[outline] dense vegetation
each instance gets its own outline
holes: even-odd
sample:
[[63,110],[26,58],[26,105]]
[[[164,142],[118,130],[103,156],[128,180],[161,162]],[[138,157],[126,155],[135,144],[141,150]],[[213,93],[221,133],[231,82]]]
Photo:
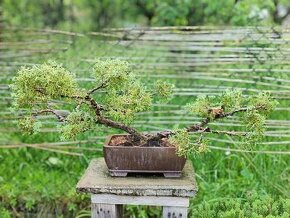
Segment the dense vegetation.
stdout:
[[142,25],[157,26],[192,25],[246,25],[269,24],[276,24],[281,25],[286,19],[290,12],[289,7],[289,1],[285,0],[225,0],[221,1],[217,0],[164,0],[134,0],[130,1],[122,0],[101,0],[97,1],[93,0],[75,0],[71,1],[61,0],[42,1],[36,0],[23,0],[20,2],[17,0],[2,0],[3,14],[8,23],[16,25],[39,27],[56,27],[69,30],[95,30],[106,27]]
[[[279,102],[278,108],[269,118],[266,129],[266,142],[255,147],[255,154],[239,149],[240,145],[232,136],[215,138],[214,134],[206,134],[212,152],[189,157],[193,163],[199,187],[199,192],[196,198],[191,200],[190,214],[203,217],[215,216],[220,217],[266,217],[289,217],[289,189],[290,161],[287,153],[289,142],[289,75],[288,53],[282,49],[287,46],[286,42],[269,44],[266,36],[256,39],[249,35],[249,41],[225,42],[225,45],[248,48],[259,47],[262,51],[256,56],[257,61],[242,63],[238,62],[222,65],[214,58],[221,57],[227,53],[211,51],[202,53],[212,58],[216,65],[211,65],[211,60],[207,60],[205,67],[199,65],[187,69],[186,64],[178,65],[179,58],[190,56],[192,61],[199,52],[186,52],[165,48],[168,53],[163,52],[164,48],[157,45],[147,48],[140,42],[133,43],[133,48],[101,43],[104,38],[86,37],[79,35],[65,35],[51,32],[15,29],[1,29],[1,80],[0,181],[0,217],[23,216],[31,217],[36,214],[41,217],[46,215],[70,217],[74,216],[89,217],[90,212],[88,196],[75,193],[75,185],[92,158],[102,157],[101,148],[106,135],[114,132],[98,128],[97,132],[91,132],[78,136],[76,141],[59,141],[60,136],[54,117],[47,116],[40,133],[29,136],[20,134],[16,119],[15,112],[11,112],[12,102],[8,86],[22,65],[30,66],[53,59],[64,64],[67,69],[75,74],[79,86],[88,89],[93,88],[91,70],[96,57],[121,56],[129,60],[145,84],[152,84],[158,77],[175,85],[174,94],[167,107],[162,102],[153,105],[153,113],[140,113],[134,126],[146,131],[181,128],[192,122],[198,122],[199,119],[183,113],[178,105],[184,105],[197,99],[197,94],[220,94],[220,90],[235,87],[245,96],[269,90]],[[103,27],[114,27],[140,25],[256,25],[279,24],[285,20],[283,13],[277,16],[277,4],[287,7],[288,1],[204,1],[184,1],[184,4],[178,4],[174,1],[159,1],[157,5],[150,1],[115,1],[115,5],[107,1],[27,1],[1,0],[1,4],[3,17],[6,23],[23,27],[50,27],[81,32],[87,30],[97,30]],[[128,206],[125,211],[128,216],[133,214],[137,217],[156,216],[160,215],[160,208]],[[220,122],[216,124],[228,131],[232,129],[241,132],[240,123],[234,119],[229,122]],[[271,58],[276,53],[266,54],[264,50],[275,48],[282,57],[280,62],[273,62]],[[58,108],[64,108],[63,113],[74,108],[74,105],[67,105],[57,100]],[[246,55],[252,55],[251,50],[247,50]],[[187,30],[181,36],[192,33]],[[157,60],[152,65],[150,58]],[[209,46],[201,41],[203,47]],[[165,68],[167,62],[173,63]],[[158,68],[159,63],[165,69]],[[268,14],[265,19],[265,8]]]

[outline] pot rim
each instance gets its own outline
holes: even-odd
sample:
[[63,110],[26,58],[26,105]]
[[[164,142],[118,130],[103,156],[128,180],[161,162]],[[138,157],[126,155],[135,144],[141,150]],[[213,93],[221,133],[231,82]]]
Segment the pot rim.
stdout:
[[130,134],[112,134],[107,136],[104,144],[103,147],[110,148],[117,148],[126,149],[131,148],[146,149],[150,148],[151,149],[172,149],[176,150],[176,147],[175,146],[169,147],[165,147],[149,146],[145,147],[137,146],[115,146],[109,145],[110,141],[111,141],[112,137],[117,136],[125,136]]

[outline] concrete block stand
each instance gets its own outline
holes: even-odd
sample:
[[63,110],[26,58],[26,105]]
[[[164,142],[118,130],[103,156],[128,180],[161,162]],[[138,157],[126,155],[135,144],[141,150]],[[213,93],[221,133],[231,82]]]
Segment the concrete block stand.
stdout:
[[124,177],[111,177],[108,172],[105,162],[103,158],[93,159],[86,171],[78,183],[76,188],[78,192],[82,192],[91,194],[92,212],[92,218],[118,218],[122,217],[122,205],[142,205],[163,206],[163,218],[182,218],[187,217],[189,202],[189,198],[194,197],[197,191],[193,168],[190,162],[188,160],[180,178],[165,178],[161,176],[146,175],[142,176],[137,175]]

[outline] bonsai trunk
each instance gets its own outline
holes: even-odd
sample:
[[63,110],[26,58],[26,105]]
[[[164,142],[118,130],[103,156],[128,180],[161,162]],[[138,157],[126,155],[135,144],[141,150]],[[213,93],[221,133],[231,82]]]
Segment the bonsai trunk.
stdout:
[[101,116],[98,116],[97,119],[99,123],[106,125],[106,126],[115,128],[120,129],[128,133],[133,136],[132,137],[134,142],[138,142],[147,141],[148,138],[145,136],[141,134],[133,128],[121,123],[116,122]]

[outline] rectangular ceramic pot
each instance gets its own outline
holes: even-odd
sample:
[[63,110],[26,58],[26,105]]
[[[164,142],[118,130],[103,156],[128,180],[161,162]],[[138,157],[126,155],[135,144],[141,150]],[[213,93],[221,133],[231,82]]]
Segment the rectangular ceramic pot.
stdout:
[[122,135],[114,135],[108,137],[105,144],[103,148],[105,161],[109,170],[110,174],[113,176],[126,176],[129,172],[150,173],[163,173],[165,177],[180,177],[181,173],[186,161],[185,157],[179,157],[176,153],[176,147],[150,147],[128,146],[111,146],[110,142],[113,137],[117,137]]

